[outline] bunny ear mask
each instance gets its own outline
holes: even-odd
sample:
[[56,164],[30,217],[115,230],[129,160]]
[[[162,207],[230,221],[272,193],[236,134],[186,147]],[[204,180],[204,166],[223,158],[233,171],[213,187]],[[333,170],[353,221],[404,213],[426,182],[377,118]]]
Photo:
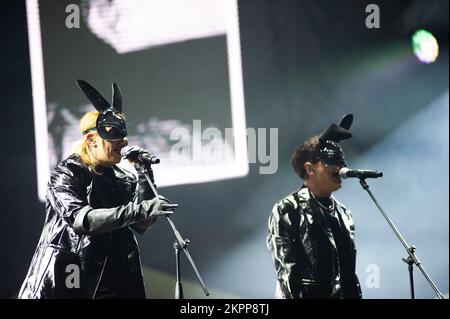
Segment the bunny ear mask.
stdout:
[[[112,83],[112,105],[91,85],[86,81],[77,79],[79,80],[76,81],[78,86],[95,108],[100,114],[97,119],[96,124],[96,129],[101,138],[110,141],[116,141],[122,139],[127,136],[126,123],[121,115],[122,111],[122,96],[119,88],[116,83]],[[85,134],[94,129],[93,127],[83,132]]]
[[349,131],[350,128],[353,122],[353,115],[351,114],[346,114],[341,121],[339,126],[333,123],[324,131],[320,134],[319,138],[321,141],[325,141],[330,140],[338,143],[342,140],[348,139],[352,137],[352,135]]
[[327,127],[328,128],[319,135],[319,140],[320,140],[317,151],[317,158],[322,161],[326,164],[331,165],[342,166],[346,166],[345,155],[341,147],[338,143],[342,140],[348,139],[352,137],[352,133],[348,132],[353,122],[353,114],[348,114],[344,116],[339,125],[333,123]]

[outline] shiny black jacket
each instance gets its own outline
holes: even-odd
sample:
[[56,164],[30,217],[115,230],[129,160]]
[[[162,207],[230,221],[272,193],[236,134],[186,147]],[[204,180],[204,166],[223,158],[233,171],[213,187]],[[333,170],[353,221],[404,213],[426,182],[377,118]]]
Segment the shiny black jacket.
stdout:
[[273,208],[268,221],[269,233],[267,244],[272,253],[277,276],[276,297],[288,299],[305,298],[361,298],[361,291],[358,279],[355,272],[356,252],[354,241],[354,234],[355,230],[350,211],[332,197],[335,204],[335,212],[340,215],[340,219],[345,226],[342,232],[346,238],[346,247],[350,262],[347,263],[345,271],[350,274],[350,284],[345,293],[342,288],[341,277],[342,271],[338,253],[332,231],[323,211],[317,203],[315,199],[311,198],[308,188],[304,187],[289,195],[276,203]]
[[[116,166],[112,168],[103,168],[99,176],[82,164],[79,155],[71,155],[57,166],[51,173],[46,196],[46,215],[44,227],[28,272],[19,294],[19,298],[33,299],[50,298],[97,298],[99,288],[111,286],[109,281],[125,277],[127,282],[116,289],[116,297],[145,298],[143,278],[138,247],[133,233],[130,227],[143,235],[155,220],[155,216],[144,227],[132,220],[122,218],[124,212],[134,204],[154,197],[149,186],[139,182],[134,175]],[[84,217],[89,212],[102,214],[106,212],[115,218],[112,222],[105,219],[97,221],[98,226],[87,230]],[[122,272],[108,277],[104,275],[105,270],[112,267]],[[112,259],[117,265],[111,265]],[[74,276],[79,276],[78,282]]]

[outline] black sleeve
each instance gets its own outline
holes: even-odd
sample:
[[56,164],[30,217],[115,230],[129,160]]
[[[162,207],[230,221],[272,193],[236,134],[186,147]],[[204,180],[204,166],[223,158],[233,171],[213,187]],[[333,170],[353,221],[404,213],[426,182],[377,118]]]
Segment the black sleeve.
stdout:
[[292,203],[287,200],[283,200],[276,204],[273,208],[268,221],[269,235],[267,239],[268,246],[271,251],[275,266],[278,280],[281,285],[284,298],[297,298],[301,295],[300,288],[301,273],[299,258],[301,258],[301,243],[299,234],[300,230],[299,211],[294,208]]

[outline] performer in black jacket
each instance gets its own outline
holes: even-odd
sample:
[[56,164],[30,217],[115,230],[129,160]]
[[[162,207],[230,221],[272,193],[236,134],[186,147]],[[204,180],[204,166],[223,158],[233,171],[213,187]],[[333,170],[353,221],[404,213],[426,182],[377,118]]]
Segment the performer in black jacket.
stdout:
[[276,297],[281,298],[362,298],[359,282],[355,272],[356,254],[354,235],[355,230],[350,211],[333,197],[332,193],[341,187],[341,179],[338,173],[340,169],[346,165],[344,154],[338,142],[351,137],[349,130],[354,117],[350,114],[345,116],[339,126],[335,124],[330,125],[322,134],[311,137],[293,151],[292,166],[299,177],[305,181],[300,189],[277,202],[270,215],[268,224],[269,232],[267,243],[272,253],[277,275]]
[[144,176],[137,177],[115,165],[121,161],[121,149],[127,145],[127,132],[122,109],[122,99],[118,86],[113,84],[113,101],[112,106],[91,86],[86,81],[78,80],[78,84],[98,112],[87,112],[80,121],[80,131],[83,135],[76,152],[60,163],[51,173],[46,196],[46,215],[44,227],[27,275],[19,294],[19,298],[33,299],[38,298],[145,298],[144,284],[138,246],[131,228],[142,235],[153,225],[158,215],[171,214],[166,205],[171,202],[162,197],[155,197]]

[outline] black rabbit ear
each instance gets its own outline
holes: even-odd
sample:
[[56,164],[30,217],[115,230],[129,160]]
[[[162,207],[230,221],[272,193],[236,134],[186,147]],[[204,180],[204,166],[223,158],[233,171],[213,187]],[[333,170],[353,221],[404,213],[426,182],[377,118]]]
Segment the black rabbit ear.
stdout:
[[103,112],[111,107],[109,103],[107,101],[97,90],[84,80],[79,80],[78,78],[77,83],[77,84],[88,99],[99,112]]
[[349,113],[350,114],[346,114],[342,119],[339,126],[346,129],[347,130],[349,130],[353,122],[353,114]]
[[340,142],[342,140],[348,139],[352,137],[352,134],[346,129],[333,123],[319,136],[319,139],[324,142],[324,141],[331,140],[336,142]]
[[113,83],[112,86],[113,95],[112,98],[112,104],[115,109],[119,112],[122,113],[122,97],[120,89],[116,83]]

